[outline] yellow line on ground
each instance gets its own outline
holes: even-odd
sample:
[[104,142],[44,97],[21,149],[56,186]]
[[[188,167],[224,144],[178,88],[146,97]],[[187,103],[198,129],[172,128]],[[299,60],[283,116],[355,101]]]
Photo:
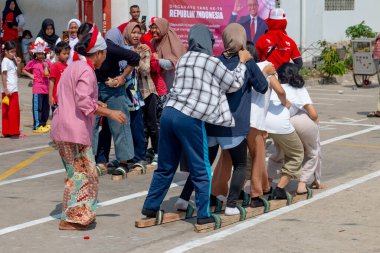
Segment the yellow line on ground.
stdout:
[[380,146],[373,145],[359,144],[334,144],[340,146],[352,147],[356,147],[369,148],[380,149]]
[[8,170],[1,174],[0,175],[0,181],[5,179],[10,176],[29,165],[30,164],[39,159],[43,156],[50,152],[51,151],[55,149],[51,147],[48,147],[31,156],[31,157],[25,160]]

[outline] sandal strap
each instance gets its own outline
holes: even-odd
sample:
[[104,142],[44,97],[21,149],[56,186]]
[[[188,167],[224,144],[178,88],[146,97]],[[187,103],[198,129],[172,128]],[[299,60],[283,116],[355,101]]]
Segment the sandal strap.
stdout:
[[264,213],[266,213],[270,211],[270,203],[267,199],[262,196],[259,197],[260,201],[262,201],[264,205]]
[[211,214],[211,217],[213,217],[215,222],[215,224],[214,229],[216,230],[221,228],[222,223],[221,219],[218,215],[214,214]]
[[189,203],[186,211],[186,219],[192,218],[194,214],[194,207],[190,204]]
[[313,197],[313,190],[311,188],[307,187],[306,186],[307,192],[307,199],[309,199]]
[[236,208],[238,208],[240,213],[240,221],[244,221],[246,218],[246,209],[244,207],[237,205]]
[[222,211],[223,203],[223,201],[222,201],[217,198],[216,199],[215,213],[218,213]]
[[155,224],[158,225],[162,224],[164,217],[164,210],[160,210],[158,211],[157,211],[156,215],[156,219]]
[[119,167],[114,170],[120,172],[125,176],[127,175],[127,170],[123,167],[119,166],[121,167]]
[[242,206],[245,207],[249,206],[250,202],[250,195],[247,193],[243,191],[243,201]]

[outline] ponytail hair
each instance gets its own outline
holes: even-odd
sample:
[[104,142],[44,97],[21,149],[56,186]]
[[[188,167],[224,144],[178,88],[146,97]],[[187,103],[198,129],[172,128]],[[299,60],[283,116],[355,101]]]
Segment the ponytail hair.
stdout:
[[284,84],[286,83],[295,88],[301,88],[303,87],[305,82],[304,81],[303,77],[299,74],[299,69],[296,64],[290,63],[283,63],[277,70],[278,76],[281,83]]
[[254,43],[250,41],[247,41],[246,47],[248,52],[251,54],[253,58],[256,63],[260,61],[259,58],[258,53],[256,47]]

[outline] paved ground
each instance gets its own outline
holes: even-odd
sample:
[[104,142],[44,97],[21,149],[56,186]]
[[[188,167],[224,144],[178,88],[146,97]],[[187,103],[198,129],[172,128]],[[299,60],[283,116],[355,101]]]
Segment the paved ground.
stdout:
[[[59,231],[57,218],[61,210],[64,175],[59,155],[48,147],[49,139],[48,135],[33,135],[31,128],[31,88],[27,87],[27,81],[23,80],[21,85],[22,129],[29,137],[20,140],[0,139],[0,252],[147,252],[182,251],[201,252],[217,250],[247,252],[344,252],[380,252],[380,220],[378,216],[380,205],[378,193],[380,181],[380,119],[369,119],[364,116],[376,106],[379,89],[377,84],[364,89],[352,90],[350,83],[342,85],[314,86],[308,89],[320,114],[323,151],[323,182],[327,185],[327,189],[312,199],[212,233],[198,234],[193,231],[194,220],[177,222],[156,227],[136,230],[134,223],[139,214],[152,174],[136,177],[119,182],[112,182],[109,175],[101,178],[99,197],[102,206],[98,211],[96,228],[83,232]],[[182,188],[174,184],[167,197],[164,207],[169,211]],[[174,181],[180,185],[187,176],[179,172]],[[91,240],[84,240],[83,236],[89,236]]]

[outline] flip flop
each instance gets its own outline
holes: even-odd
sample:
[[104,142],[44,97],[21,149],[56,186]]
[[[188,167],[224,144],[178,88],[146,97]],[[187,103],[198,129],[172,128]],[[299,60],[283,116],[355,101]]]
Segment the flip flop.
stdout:
[[133,165],[133,170],[140,170],[141,172],[141,174],[146,174],[146,167],[144,162],[138,162],[134,164]]
[[380,118],[380,113],[378,113],[374,111],[375,112],[369,112],[371,113],[367,114],[367,117],[371,118],[376,117]]

